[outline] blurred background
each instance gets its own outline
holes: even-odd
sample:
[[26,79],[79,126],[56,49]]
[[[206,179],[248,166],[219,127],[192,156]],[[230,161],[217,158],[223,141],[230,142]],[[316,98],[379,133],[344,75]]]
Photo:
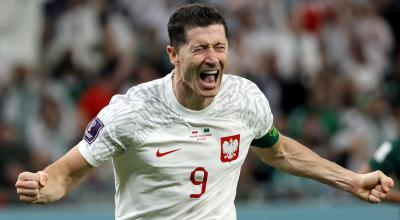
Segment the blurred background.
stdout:
[[[164,76],[173,70],[164,48],[168,45],[167,22],[172,12],[181,5],[192,2],[205,2],[219,8],[227,21],[230,37],[228,73],[244,76],[255,82],[268,98],[274,115],[274,122],[279,131],[298,140],[322,156],[354,171],[358,170],[384,140],[392,140],[400,135],[400,1],[392,0],[212,0],[205,1],[145,0],[0,0],[0,214],[8,213],[15,220],[29,207],[18,202],[14,187],[18,174],[23,170],[39,171],[62,155],[81,140],[87,123],[106,105],[114,94],[125,92],[129,87]],[[299,210],[308,213],[316,212],[314,205],[361,206],[360,213],[371,209],[347,194],[313,181],[283,174],[264,164],[250,151],[243,167],[237,193],[239,219],[257,219],[250,215],[276,204],[291,207],[310,203]],[[72,213],[65,210],[87,207],[104,207],[112,220],[114,185],[111,163],[101,167],[66,198],[50,207],[60,210],[58,217]],[[382,205],[375,214],[387,208],[384,219],[400,219],[397,207]],[[326,213],[333,210],[319,209],[320,213]],[[245,207],[256,207],[253,211]],[[288,210],[282,210],[281,217]]]

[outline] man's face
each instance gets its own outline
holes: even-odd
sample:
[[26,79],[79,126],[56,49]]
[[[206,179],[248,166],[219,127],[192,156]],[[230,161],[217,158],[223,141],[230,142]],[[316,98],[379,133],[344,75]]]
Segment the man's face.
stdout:
[[219,90],[224,69],[227,61],[228,45],[225,33],[224,26],[220,24],[216,24],[205,27],[198,27],[187,29],[186,32],[187,42],[181,46],[176,55],[178,63],[174,63],[181,78],[181,82],[184,86],[184,91],[188,93],[187,96],[197,99],[203,99],[212,98],[216,96]]

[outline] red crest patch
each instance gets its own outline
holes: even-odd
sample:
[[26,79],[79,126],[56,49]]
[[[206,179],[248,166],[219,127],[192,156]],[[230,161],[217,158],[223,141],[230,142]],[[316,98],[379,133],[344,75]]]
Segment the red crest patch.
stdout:
[[239,155],[240,135],[241,134],[238,134],[236,135],[224,137],[221,137],[221,153],[220,158],[222,162],[230,162],[237,159]]

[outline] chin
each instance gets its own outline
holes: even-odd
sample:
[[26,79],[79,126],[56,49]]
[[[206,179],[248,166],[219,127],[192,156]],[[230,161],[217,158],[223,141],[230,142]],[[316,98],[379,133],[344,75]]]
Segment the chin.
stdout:
[[219,87],[218,89],[210,91],[206,91],[201,93],[201,96],[205,98],[215,98],[213,97],[217,96],[217,95],[219,91]]

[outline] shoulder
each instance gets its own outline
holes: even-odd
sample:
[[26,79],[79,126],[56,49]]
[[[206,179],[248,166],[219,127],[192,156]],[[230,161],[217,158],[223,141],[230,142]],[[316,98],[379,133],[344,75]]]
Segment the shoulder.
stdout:
[[241,76],[229,74],[225,74],[223,77],[223,81],[224,85],[237,85],[241,87],[257,87],[255,83]]
[[227,117],[230,117],[245,124],[248,128],[252,128],[257,137],[258,137],[268,131],[271,126],[273,118],[268,101],[264,94],[260,90],[255,83],[242,77],[226,74],[223,79],[223,84],[217,101],[219,109],[216,112]]
[[242,97],[243,98],[252,98],[255,96],[265,96],[255,83],[243,77],[234,75],[227,74],[225,75],[224,75],[222,87],[221,89],[222,93],[228,93],[232,95],[237,95]]
[[164,78],[159,79],[137,85],[132,87],[124,94],[118,94],[113,96],[110,102],[99,114],[99,118],[113,118],[114,120],[118,118],[122,120],[128,118],[137,117],[138,114],[134,114],[145,110],[147,111],[151,108],[162,105],[163,101],[162,97],[163,91],[163,82]]
[[223,100],[232,102],[239,102],[244,104],[250,107],[254,105],[265,104],[269,107],[268,101],[264,94],[255,83],[243,77],[239,76],[232,75],[226,74],[223,79],[223,84],[221,88],[221,101]]
[[124,95],[118,95],[114,96],[110,103],[111,105],[115,102],[122,102],[128,105],[132,108],[137,108],[143,105],[150,105],[154,104],[154,101],[160,102],[164,94],[165,78],[162,78],[154,80],[131,87]]
[[127,91],[125,95],[128,101],[132,100],[133,101],[137,101],[143,99],[145,100],[152,97],[156,96],[160,96],[163,91],[163,87],[165,84],[165,78],[162,78],[140,84],[132,87]]

